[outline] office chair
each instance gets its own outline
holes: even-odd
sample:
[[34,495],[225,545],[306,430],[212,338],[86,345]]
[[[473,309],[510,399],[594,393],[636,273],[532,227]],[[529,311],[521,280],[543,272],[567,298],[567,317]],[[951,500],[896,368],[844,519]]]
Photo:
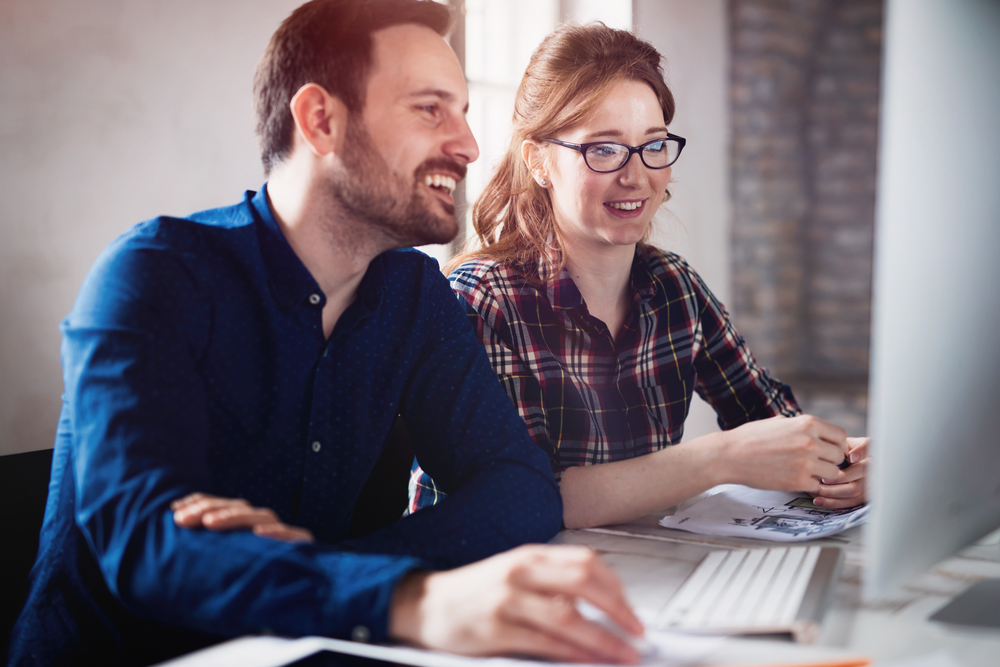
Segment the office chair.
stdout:
[[5,661],[11,629],[24,603],[28,589],[28,575],[37,553],[39,533],[41,529],[47,495],[53,453],[50,449],[12,455],[0,456],[0,506],[4,511],[4,522],[3,537],[0,541],[0,607],[0,661]]

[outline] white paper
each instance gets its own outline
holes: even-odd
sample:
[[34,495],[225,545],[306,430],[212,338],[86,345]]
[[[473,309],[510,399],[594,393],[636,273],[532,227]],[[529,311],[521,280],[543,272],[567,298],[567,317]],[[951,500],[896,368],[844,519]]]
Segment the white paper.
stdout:
[[[552,662],[517,658],[474,658],[447,653],[406,647],[374,645],[320,637],[306,637],[298,639],[271,637],[246,637],[231,641],[164,663],[158,667],[270,667],[288,664],[323,650],[418,667],[551,667]],[[578,598],[577,607],[584,617],[605,627],[633,645],[641,655],[639,666],[681,667],[702,661],[725,640],[721,637],[701,637],[647,629],[643,638],[637,639],[629,635],[615,625],[604,612]],[[656,616],[655,610],[636,610],[637,615],[648,627]]]
[[[475,658],[435,651],[403,647],[373,645],[325,638],[309,637],[298,641],[308,641],[318,649],[322,649],[419,667],[551,667],[552,662],[517,658]],[[638,664],[647,666],[678,667],[700,661],[723,642],[721,638],[702,637],[647,630],[644,642],[644,652]]]
[[183,656],[159,664],[158,667],[273,667],[290,663],[316,653],[319,649],[311,638],[298,640],[269,636],[250,636],[232,640]]
[[763,491],[740,485],[726,485],[713,489],[711,495],[672,515],[662,518],[659,525],[701,534],[744,537],[776,541],[801,541],[836,534],[861,523],[869,510],[867,505],[844,510],[828,510],[812,507],[798,507],[789,504],[798,499],[809,499],[808,495],[773,491]]
[[[534,660],[510,658],[475,658],[440,652],[405,647],[373,645],[321,637],[306,637],[298,639],[271,637],[245,637],[217,645],[204,650],[163,663],[160,667],[276,667],[310,656],[322,650],[420,667],[549,667],[556,663]],[[641,643],[642,657],[638,665],[669,667],[680,667],[700,661],[724,641],[716,637],[698,637],[648,630]]]

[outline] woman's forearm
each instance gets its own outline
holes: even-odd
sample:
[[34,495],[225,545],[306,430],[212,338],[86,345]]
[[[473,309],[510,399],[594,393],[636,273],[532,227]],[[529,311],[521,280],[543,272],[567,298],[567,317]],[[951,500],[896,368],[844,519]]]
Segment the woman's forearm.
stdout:
[[[842,507],[863,502],[864,465],[853,471],[840,469],[838,465],[852,448],[843,429],[812,416],[803,415],[794,418],[776,417],[747,423],[730,431],[714,433],[640,457],[612,463],[571,468],[563,473],[561,488],[564,510],[564,523],[567,528],[580,528],[630,521],[659,509],[665,509],[719,484],[738,483],[761,489],[829,495],[831,507]],[[855,455],[865,458],[865,448]],[[850,487],[832,488],[853,483]]]
[[564,471],[560,485],[564,510],[564,523],[567,528],[584,528],[631,521],[656,510],[668,508],[726,481],[719,454],[724,444],[726,433],[713,433],[694,440],[631,459],[605,464],[574,467]]

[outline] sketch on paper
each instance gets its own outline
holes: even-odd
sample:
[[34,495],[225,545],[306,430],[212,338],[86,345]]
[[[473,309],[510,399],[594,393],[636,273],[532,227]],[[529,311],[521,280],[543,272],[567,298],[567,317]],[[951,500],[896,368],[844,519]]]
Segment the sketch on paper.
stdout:
[[704,534],[737,536],[780,541],[798,541],[836,534],[861,523],[867,513],[868,505],[842,510],[830,510],[818,507],[807,496],[782,492],[762,491],[739,485],[726,485],[712,490],[709,496],[678,512],[661,520],[661,526]]
[[[782,514],[776,515],[767,515],[749,520],[748,524],[759,530],[770,530],[791,535],[807,537],[824,533],[824,523],[821,518],[813,516],[794,516]],[[734,518],[733,525],[740,525],[746,520]]]

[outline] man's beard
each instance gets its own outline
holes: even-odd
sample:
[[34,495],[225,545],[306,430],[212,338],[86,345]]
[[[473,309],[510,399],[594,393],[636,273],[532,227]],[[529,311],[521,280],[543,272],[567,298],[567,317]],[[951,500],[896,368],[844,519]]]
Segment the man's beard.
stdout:
[[353,117],[349,120],[345,135],[342,160],[346,174],[332,183],[332,194],[343,209],[357,219],[362,220],[379,229],[392,239],[397,247],[446,243],[455,238],[459,229],[453,205],[441,201],[445,214],[432,211],[433,204],[420,189],[426,174],[444,171],[464,177],[466,168],[458,162],[443,158],[428,159],[417,168],[410,182],[405,175],[397,175],[378,153],[361,120]]

